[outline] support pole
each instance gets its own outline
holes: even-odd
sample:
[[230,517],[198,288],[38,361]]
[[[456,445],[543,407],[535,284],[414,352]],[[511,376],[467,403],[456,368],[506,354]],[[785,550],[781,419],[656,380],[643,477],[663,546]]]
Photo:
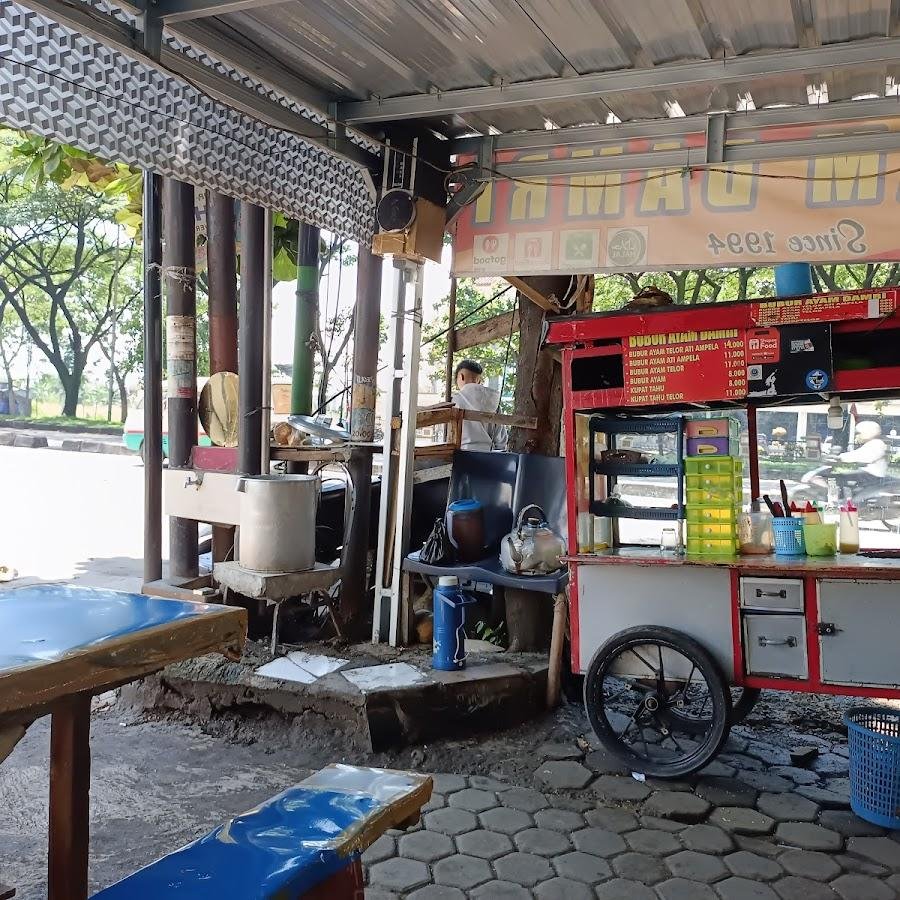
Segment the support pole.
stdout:
[[375,576],[375,598],[373,616],[373,643],[379,643],[387,639],[390,624],[389,607],[391,596],[391,575],[398,457],[395,453],[398,433],[394,427],[394,422],[399,419],[400,411],[401,385],[403,376],[403,321],[406,299],[406,283],[403,271],[395,267],[394,298],[388,333],[388,356],[392,360],[391,389],[384,394],[382,418],[384,434],[383,441],[378,536]]
[[[350,417],[352,442],[371,443],[375,437],[376,378],[378,361],[382,259],[360,244],[358,256],[356,318],[354,341],[351,410]],[[371,505],[372,452],[368,449],[353,449],[347,466],[353,491],[353,504],[342,562],[341,615],[344,622],[357,623],[368,593],[368,557]]]
[[407,349],[404,359],[401,400],[401,425],[397,479],[397,493],[392,563],[389,644],[394,647],[400,643],[400,617],[402,565],[409,544],[413,487],[414,457],[418,400],[418,386],[421,344],[422,308],[424,281],[424,264],[412,266],[408,264],[402,275],[414,283],[413,309],[405,311],[403,322],[404,344]]
[[142,449],[144,465],[144,553],[143,582],[148,584],[162,579],[162,337],[162,310],[161,285],[162,245],[161,241],[162,215],[161,176],[145,170],[143,184],[143,206],[144,374],[144,435]]
[[296,294],[296,307],[291,400],[291,414],[308,415],[312,413],[312,394],[314,369],[311,339],[314,332],[318,306],[320,229],[300,222],[298,241],[298,268]]
[[[190,469],[192,448],[197,444],[198,432],[196,348],[195,202],[193,186],[172,179],[164,179],[165,257],[164,265],[167,297],[166,344],[168,387],[168,456],[170,469]],[[194,520],[170,517],[170,577],[179,579],[196,577],[198,573],[198,523]]]
[[256,475],[261,473],[262,451],[261,445],[263,392],[262,373],[264,326],[265,267],[264,262],[265,229],[263,208],[243,201],[241,209],[241,294],[239,310],[239,362],[241,373],[239,388],[239,470],[241,474]]
[[[235,200],[218,192],[208,191],[206,196],[208,281],[209,285],[209,320],[210,374],[221,372],[238,373]],[[227,559],[234,545],[235,531],[233,526],[214,526],[212,530],[212,556],[214,562],[221,562]]]
[[445,400],[450,402],[455,386],[453,377],[454,367],[453,363],[455,352],[456,335],[455,333],[457,296],[458,284],[457,280],[454,276],[451,280],[449,299],[449,328],[447,336],[447,351],[445,377]]
[[271,397],[272,382],[271,377],[272,309],[274,220],[272,210],[267,208],[264,212],[263,271],[263,329],[261,370],[262,396],[260,429],[261,453],[261,472],[267,475],[270,471]]

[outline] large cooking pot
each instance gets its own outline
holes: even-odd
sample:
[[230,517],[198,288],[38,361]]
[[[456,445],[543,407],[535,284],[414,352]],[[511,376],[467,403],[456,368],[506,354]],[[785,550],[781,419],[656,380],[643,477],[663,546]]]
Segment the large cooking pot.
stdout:
[[241,477],[237,484],[237,490],[243,493],[240,506],[239,563],[246,568],[267,573],[304,571],[315,565],[315,523],[320,490],[319,476],[303,475],[259,475]]

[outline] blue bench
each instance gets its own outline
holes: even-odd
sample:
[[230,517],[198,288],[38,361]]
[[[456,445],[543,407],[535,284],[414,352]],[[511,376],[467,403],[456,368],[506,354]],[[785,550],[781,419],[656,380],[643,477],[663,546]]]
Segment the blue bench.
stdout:
[[333,764],[248,812],[235,817],[203,837],[141,869],[95,895],[93,900],[164,900],[182,898],[193,900],[296,900],[300,898],[338,900],[354,897],[362,888],[359,854],[389,828],[408,825],[418,820],[421,806],[429,801],[432,785],[431,777],[408,773]]
[[[515,575],[504,570],[499,561],[500,540],[512,530],[515,516],[527,505],[536,504],[544,510],[551,526],[564,537],[567,533],[565,458],[539,455],[468,451],[461,450],[454,453],[448,501],[464,498],[477,498],[484,507],[485,546],[489,554],[475,563],[433,565],[420,561],[418,549],[403,560],[404,579],[402,603],[407,639],[411,639],[411,576],[416,575],[432,578],[453,574],[463,581],[485,583],[497,587],[554,596],[564,593],[569,577],[567,566],[558,572],[544,576]],[[436,512],[435,518],[444,513],[442,509]]]

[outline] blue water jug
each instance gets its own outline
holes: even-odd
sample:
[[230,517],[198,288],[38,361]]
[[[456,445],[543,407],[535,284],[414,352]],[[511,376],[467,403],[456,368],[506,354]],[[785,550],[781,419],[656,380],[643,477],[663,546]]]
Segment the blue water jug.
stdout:
[[459,588],[459,582],[457,576],[442,576],[433,594],[433,668],[445,671],[462,670],[465,666],[465,606],[476,602],[476,598],[463,593]]

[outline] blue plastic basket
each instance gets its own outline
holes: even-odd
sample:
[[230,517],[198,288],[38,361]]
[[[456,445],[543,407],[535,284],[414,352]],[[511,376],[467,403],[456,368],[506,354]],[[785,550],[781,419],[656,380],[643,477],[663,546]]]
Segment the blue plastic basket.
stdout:
[[900,829],[900,713],[888,709],[873,707],[854,707],[845,713],[844,721],[848,728],[849,746],[850,801],[853,812],[867,821],[887,828]]
[[773,521],[774,542],[776,555],[789,556],[804,556],[806,551],[803,529],[804,519],[800,517],[775,517]]

